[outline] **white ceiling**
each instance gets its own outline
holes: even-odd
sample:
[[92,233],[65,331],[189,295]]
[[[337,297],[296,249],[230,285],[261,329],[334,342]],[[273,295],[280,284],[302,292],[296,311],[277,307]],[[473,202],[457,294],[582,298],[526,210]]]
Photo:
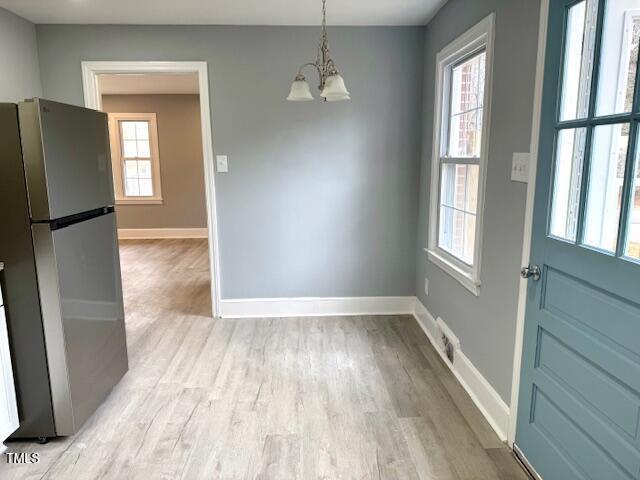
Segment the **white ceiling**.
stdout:
[[[0,0],[1,6],[37,24],[56,23],[89,24],[208,24],[231,25],[318,25],[321,19],[321,0],[315,0],[24,0]],[[424,25],[447,0],[327,0],[328,20],[329,25]]]
[[100,92],[103,94],[199,94],[198,78],[197,74],[103,74],[98,77]]

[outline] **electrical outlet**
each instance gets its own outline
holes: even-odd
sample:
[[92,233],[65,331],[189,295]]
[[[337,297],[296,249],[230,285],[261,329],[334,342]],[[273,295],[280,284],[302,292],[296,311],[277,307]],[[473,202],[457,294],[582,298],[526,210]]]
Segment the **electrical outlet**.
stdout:
[[425,277],[424,288],[425,295],[428,296],[429,294],[429,279]]

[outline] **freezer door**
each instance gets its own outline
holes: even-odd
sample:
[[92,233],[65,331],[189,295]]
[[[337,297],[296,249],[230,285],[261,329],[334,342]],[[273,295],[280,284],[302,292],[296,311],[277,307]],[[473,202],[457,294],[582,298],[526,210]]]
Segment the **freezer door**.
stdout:
[[114,204],[113,183],[110,155],[107,116],[102,112],[41,99],[19,103],[20,125],[31,217],[35,221],[52,220]]
[[119,257],[117,246],[115,214],[111,213],[52,231],[47,224],[33,224],[33,228],[40,288],[55,421],[57,435],[62,436],[74,434],[99,406],[128,369]]

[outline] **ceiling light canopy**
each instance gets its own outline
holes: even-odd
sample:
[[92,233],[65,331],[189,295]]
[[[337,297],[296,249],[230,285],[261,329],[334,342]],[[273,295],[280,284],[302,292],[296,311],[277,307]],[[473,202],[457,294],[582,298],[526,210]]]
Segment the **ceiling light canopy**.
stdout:
[[310,88],[302,71],[305,67],[310,66],[315,67],[319,75],[320,82],[319,86],[320,94],[326,101],[332,102],[346,100],[350,100],[350,94],[346,87],[344,80],[339,73],[335,64],[330,55],[326,27],[326,0],[322,0],[322,32],[315,62],[306,63],[301,66],[294,80],[287,100],[299,102],[304,101],[312,101],[313,99]]

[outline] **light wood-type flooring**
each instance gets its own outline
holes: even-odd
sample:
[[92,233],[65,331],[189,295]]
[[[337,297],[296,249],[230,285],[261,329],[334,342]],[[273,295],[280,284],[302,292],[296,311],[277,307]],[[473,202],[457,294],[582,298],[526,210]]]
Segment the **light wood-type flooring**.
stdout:
[[56,439],[45,445],[26,442],[9,442],[9,452],[38,452],[40,463],[8,466],[4,457],[0,463],[0,479],[197,479],[321,479],[518,480],[527,478],[436,353],[414,319],[408,316],[251,319],[212,319],[206,241],[197,240],[122,241],[121,250],[130,368],[129,372],[76,437]]

